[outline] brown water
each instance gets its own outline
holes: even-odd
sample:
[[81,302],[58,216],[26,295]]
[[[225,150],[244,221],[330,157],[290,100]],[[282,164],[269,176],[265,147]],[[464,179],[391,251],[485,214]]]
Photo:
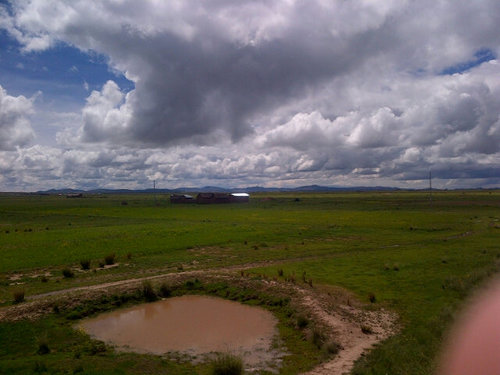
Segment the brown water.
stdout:
[[82,321],[79,326],[92,336],[98,339],[116,345],[118,349],[159,354],[170,352],[180,352],[195,356],[206,354],[212,352],[229,352],[244,356],[247,365],[260,367],[262,363],[270,361],[279,354],[270,349],[272,339],[276,332],[276,319],[269,311],[218,298],[202,296],[182,296],[102,314],[95,318]]

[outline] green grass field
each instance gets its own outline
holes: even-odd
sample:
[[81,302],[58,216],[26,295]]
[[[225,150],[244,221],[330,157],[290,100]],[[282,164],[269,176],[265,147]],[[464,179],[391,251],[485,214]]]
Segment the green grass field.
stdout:
[[[275,276],[280,268],[287,274],[301,275],[305,271],[315,285],[338,285],[351,291],[366,303],[370,294],[376,297],[375,306],[395,310],[400,317],[402,330],[357,362],[353,373],[358,374],[432,374],[444,333],[467,295],[497,271],[500,254],[500,191],[460,191],[456,192],[434,192],[432,202],[425,192],[290,194],[254,194],[249,204],[205,205],[170,205],[166,196],[157,196],[157,206],[151,195],[103,195],[72,199],[56,196],[0,194],[0,303],[5,306],[13,304],[13,292],[22,288],[27,296],[60,289],[154,274],[252,264],[251,273]],[[32,323],[0,323],[0,373],[25,373],[28,367],[22,363],[30,363],[29,372],[43,372],[45,365],[36,361],[61,354],[51,353],[40,359],[36,350],[40,332],[47,332],[56,347],[68,339],[74,345],[87,345],[84,338],[71,336],[67,327],[51,317]],[[147,373],[203,373],[204,369],[149,356],[110,354],[117,365],[111,367],[109,358],[94,355],[83,373],[136,374],[143,370],[141,363],[149,363]],[[117,265],[111,268],[100,268],[105,256],[115,253]],[[75,371],[73,360],[66,367],[59,357],[60,366],[48,372]],[[91,271],[79,271],[82,259],[91,259]],[[62,273],[63,268],[73,268],[76,277],[65,278]]]

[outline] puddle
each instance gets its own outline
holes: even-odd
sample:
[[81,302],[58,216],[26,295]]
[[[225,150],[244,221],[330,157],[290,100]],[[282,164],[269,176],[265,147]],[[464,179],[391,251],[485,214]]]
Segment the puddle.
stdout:
[[268,364],[272,362],[276,366],[283,354],[271,349],[272,338],[277,332],[277,319],[268,311],[258,307],[249,306],[219,298],[191,295],[177,297],[102,314],[92,319],[83,320],[78,326],[93,337],[116,346],[118,350],[125,350],[162,355],[169,352],[177,352],[196,357],[215,352],[228,352],[241,356],[247,366],[258,369],[269,368]]

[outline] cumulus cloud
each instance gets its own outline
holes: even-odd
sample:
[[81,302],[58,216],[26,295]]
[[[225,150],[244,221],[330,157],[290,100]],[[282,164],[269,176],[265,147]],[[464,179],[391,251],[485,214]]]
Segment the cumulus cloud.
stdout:
[[[500,65],[496,59],[500,52],[500,2],[491,0],[477,2],[393,1],[299,1],[271,0],[240,2],[225,0],[181,2],[132,1],[109,2],[82,0],[26,0],[11,2],[11,14],[0,12],[4,27],[28,51],[42,50],[60,42],[107,56],[111,68],[124,73],[136,86],[127,93],[111,80],[98,91],[91,91],[82,109],[80,130],[67,129],[57,134],[61,146],[74,148],[58,155],[59,175],[76,178],[75,169],[84,181],[138,181],[145,183],[152,178],[181,183],[225,180],[240,183],[266,183],[279,181],[338,184],[372,181],[390,183],[425,179],[430,168],[445,179],[493,179],[498,177],[500,146]],[[104,142],[108,151],[100,151]]]
[[12,150],[19,146],[24,146],[34,139],[34,133],[30,123],[29,115],[33,112],[33,105],[32,100],[28,99],[21,95],[16,97],[8,95],[5,89],[0,86],[0,151],[7,150]]
[[[491,46],[498,47],[498,37],[491,32],[496,13],[490,9],[499,7],[496,2],[460,5],[444,3],[430,8],[423,2],[339,2],[267,1],[236,4],[229,1],[165,2],[107,2],[34,0],[13,3],[14,19],[10,28],[27,50],[50,47],[50,42],[45,39],[66,41],[84,50],[92,49],[108,56],[113,67],[126,73],[136,86],[133,92],[126,100],[128,121],[113,132],[96,131],[96,121],[107,126],[117,112],[116,108],[108,106],[109,115],[101,110],[84,129],[86,140],[119,142],[128,139],[148,145],[171,144],[180,138],[198,142],[217,130],[222,130],[234,141],[254,132],[262,115],[272,116],[278,108],[337,78],[350,73],[367,64],[376,64],[386,68],[439,70],[473,54],[479,36]],[[458,25],[466,13],[477,31],[465,34]],[[426,20],[425,29],[416,19],[415,13]],[[484,13],[479,21],[478,12]]]

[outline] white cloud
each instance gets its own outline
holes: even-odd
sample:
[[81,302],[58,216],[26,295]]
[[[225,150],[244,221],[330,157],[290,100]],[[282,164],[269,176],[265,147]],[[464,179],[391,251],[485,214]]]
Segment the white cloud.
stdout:
[[[92,50],[109,57],[110,69],[122,71],[136,86],[127,93],[111,80],[98,91],[91,91],[81,112],[81,119],[57,133],[61,154],[52,160],[61,178],[85,185],[121,184],[141,185],[152,178],[182,184],[224,183],[235,184],[325,183],[330,184],[405,184],[404,180],[425,179],[430,168],[443,178],[493,182],[500,167],[500,64],[494,59],[456,75],[440,75],[446,69],[474,59],[475,52],[485,48],[498,57],[500,50],[500,2],[491,0],[477,2],[393,1],[282,1],[235,2],[227,0],[182,2],[134,1],[107,2],[93,1],[24,0],[12,3],[14,17],[0,12],[5,29],[23,45],[26,52],[49,48],[59,40],[86,51]],[[16,136],[3,149],[27,143]],[[31,149],[27,153],[50,151]],[[21,158],[23,167],[29,159]]]
[[25,146],[34,139],[34,133],[30,123],[29,115],[33,112],[33,105],[32,100],[28,99],[21,95],[16,97],[8,95],[5,89],[0,86],[0,151],[5,150],[12,150],[19,146]]

